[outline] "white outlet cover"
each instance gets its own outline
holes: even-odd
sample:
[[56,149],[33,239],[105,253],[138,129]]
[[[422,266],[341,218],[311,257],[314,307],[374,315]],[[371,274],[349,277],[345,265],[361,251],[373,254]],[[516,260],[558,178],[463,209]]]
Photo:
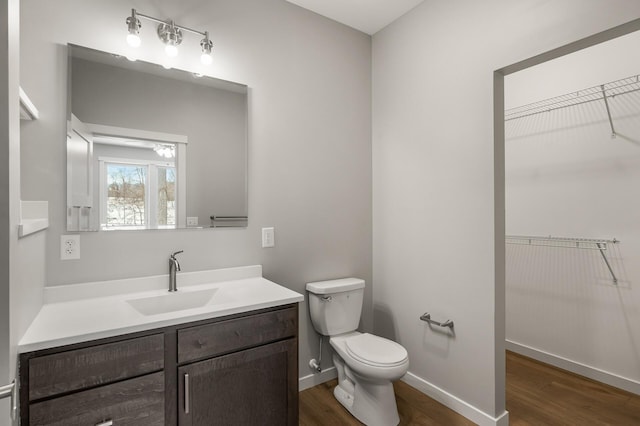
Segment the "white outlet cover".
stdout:
[[197,216],[195,217],[187,217],[187,226],[198,226],[198,218]]
[[61,238],[60,256],[61,260],[69,260],[80,259],[80,235],[62,235]]

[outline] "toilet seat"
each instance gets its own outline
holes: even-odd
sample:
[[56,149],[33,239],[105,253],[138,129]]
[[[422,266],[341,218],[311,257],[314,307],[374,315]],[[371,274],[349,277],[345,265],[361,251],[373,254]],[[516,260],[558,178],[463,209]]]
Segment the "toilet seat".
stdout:
[[392,367],[400,365],[406,362],[408,358],[408,354],[405,348],[400,344],[384,338],[366,333],[362,333],[351,337],[345,340],[345,347],[348,354],[356,360],[364,364],[375,367]]

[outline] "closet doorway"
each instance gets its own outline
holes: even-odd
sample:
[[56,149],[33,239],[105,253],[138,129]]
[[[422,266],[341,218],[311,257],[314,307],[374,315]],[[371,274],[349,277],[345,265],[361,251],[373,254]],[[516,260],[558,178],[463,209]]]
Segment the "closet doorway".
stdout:
[[[504,154],[504,182],[497,180],[496,193],[504,188],[505,226],[505,333],[507,350],[636,394],[640,395],[640,56],[632,54],[640,45],[640,21],[636,21],[496,72],[496,104],[504,89],[504,122],[500,124],[496,105],[496,148]],[[550,397],[562,391],[549,388]],[[570,397],[572,389],[565,389],[563,393]]]

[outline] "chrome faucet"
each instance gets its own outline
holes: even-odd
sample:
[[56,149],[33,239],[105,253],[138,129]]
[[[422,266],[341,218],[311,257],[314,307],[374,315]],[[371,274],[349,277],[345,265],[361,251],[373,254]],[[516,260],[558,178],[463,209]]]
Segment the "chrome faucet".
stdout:
[[184,252],[181,250],[171,254],[169,260],[169,292],[173,292],[177,291],[176,272],[181,270],[179,262],[175,256]]

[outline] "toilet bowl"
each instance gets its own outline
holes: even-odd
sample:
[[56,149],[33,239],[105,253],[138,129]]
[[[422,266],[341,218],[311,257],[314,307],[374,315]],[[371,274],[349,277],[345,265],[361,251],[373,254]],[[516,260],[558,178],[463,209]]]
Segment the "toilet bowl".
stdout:
[[338,385],[334,390],[335,397],[359,420],[369,426],[379,426],[396,425],[400,422],[392,382],[399,379],[407,372],[409,364],[408,356],[404,347],[390,340],[366,333],[353,332],[342,335],[331,337],[330,344],[336,350],[333,360],[338,372]]
[[354,373],[360,376],[374,380],[381,380],[394,381],[400,379],[407,371],[409,363],[407,351],[404,347],[397,343],[381,337],[366,333],[353,332],[330,338],[330,344]]
[[386,338],[356,331],[360,319],[363,297],[364,281],[355,277],[307,284],[309,299],[311,319],[316,330],[323,335],[330,336],[330,344],[335,351],[333,360],[338,376],[338,384],[334,390],[335,397],[354,417],[369,426],[383,426],[398,425],[399,419],[392,382],[402,377],[408,371],[409,361],[407,351],[403,346]]

